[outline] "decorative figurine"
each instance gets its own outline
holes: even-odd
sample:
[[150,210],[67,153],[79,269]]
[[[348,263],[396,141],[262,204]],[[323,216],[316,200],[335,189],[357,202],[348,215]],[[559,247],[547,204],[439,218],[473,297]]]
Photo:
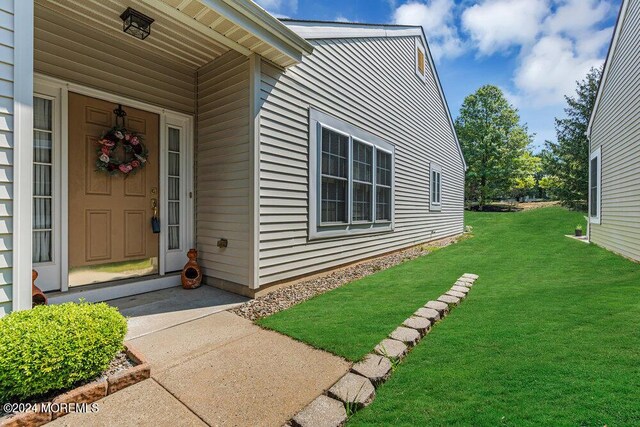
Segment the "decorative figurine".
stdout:
[[197,262],[197,257],[198,253],[196,249],[190,249],[187,254],[189,261],[185,265],[182,271],[181,277],[182,285],[184,289],[193,289],[197,288],[201,285],[202,279],[202,272],[200,267]]
[[47,305],[47,298],[44,294],[35,284],[36,278],[37,280],[38,274],[36,270],[32,270],[32,306],[41,305]]

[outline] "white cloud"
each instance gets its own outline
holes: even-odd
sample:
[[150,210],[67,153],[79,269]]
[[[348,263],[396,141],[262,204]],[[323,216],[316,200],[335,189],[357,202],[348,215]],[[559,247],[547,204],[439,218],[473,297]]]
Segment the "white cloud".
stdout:
[[345,23],[354,22],[350,20],[343,15],[341,14],[339,14],[333,19],[337,22],[341,22]]
[[462,15],[462,23],[464,28],[470,35],[472,40],[481,54],[489,55],[497,52],[506,50],[514,46],[524,45],[534,42],[540,31],[540,25],[549,9],[548,0],[487,0],[465,10]]
[[575,89],[576,81],[583,78],[591,67],[599,67],[602,63],[602,59],[593,55],[582,55],[576,48],[576,44],[570,39],[555,35],[549,35],[541,38],[523,58],[515,73],[514,81],[516,86],[533,105],[541,106],[562,103],[564,95],[571,94]]
[[297,13],[298,4],[298,0],[255,0],[259,5],[274,15],[278,17],[283,17],[286,15],[291,15]]
[[419,25],[423,27],[427,38],[432,55],[436,61],[444,57],[454,58],[460,55],[465,50],[456,28],[454,21],[453,9],[455,5],[454,0],[429,0],[425,2],[412,1],[402,5],[395,9],[393,16],[393,22],[397,24],[410,25]]
[[555,13],[547,17],[544,23],[545,29],[550,33],[566,33],[570,35],[575,35],[582,32],[587,31],[607,16],[611,10],[611,5],[608,1],[594,0],[561,0]]

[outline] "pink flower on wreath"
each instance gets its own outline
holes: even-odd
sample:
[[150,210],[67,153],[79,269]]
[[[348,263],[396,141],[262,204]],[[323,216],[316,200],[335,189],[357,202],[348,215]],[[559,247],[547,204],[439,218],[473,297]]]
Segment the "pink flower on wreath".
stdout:
[[140,142],[138,137],[136,136],[132,136],[130,139],[130,143],[133,145],[138,145],[139,143]]
[[113,147],[115,144],[115,143],[107,139],[103,139],[99,141],[99,143],[105,146],[109,147]]
[[140,166],[140,162],[136,160],[134,160],[129,164],[133,167],[131,168],[138,168]]
[[133,169],[131,165],[127,164],[122,164],[119,166],[119,170],[124,173],[128,173]]
[[110,148],[106,146],[103,146],[101,149],[101,151],[103,154],[108,156],[110,151]]
[[129,141],[131,138],[131,134],[129,133],[125,133],[124,139],[127,141]]
[[104,153],[98,158],[104,163],[108,163],[109,161],[110,160],[108,155]]

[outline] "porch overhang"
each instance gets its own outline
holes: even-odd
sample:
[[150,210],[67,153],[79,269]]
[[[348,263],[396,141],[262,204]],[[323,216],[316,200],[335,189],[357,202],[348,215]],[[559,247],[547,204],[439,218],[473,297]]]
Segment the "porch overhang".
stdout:
[[141,0],[145,5],[156,8],[170,16],[203,32],[219,43],[244,55],[257,54],[270,61],[284,68],[300,62],[304,56],[310,54],[313,50],[312,45],[251,0]]

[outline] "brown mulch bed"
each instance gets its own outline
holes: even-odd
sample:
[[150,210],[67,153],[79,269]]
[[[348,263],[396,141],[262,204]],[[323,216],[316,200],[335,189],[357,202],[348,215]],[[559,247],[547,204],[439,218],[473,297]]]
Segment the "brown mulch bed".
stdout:
[[325,275],[302,281],[278,289],[263,296],[251,300],[232,310],[236,314],[252,321],[271,315],[316,296],[354,281],[402,263],[428,254],[436,250],[454,243],[460,240],[463,236],[458,236],[443,239],[389,254],[333,271]]

